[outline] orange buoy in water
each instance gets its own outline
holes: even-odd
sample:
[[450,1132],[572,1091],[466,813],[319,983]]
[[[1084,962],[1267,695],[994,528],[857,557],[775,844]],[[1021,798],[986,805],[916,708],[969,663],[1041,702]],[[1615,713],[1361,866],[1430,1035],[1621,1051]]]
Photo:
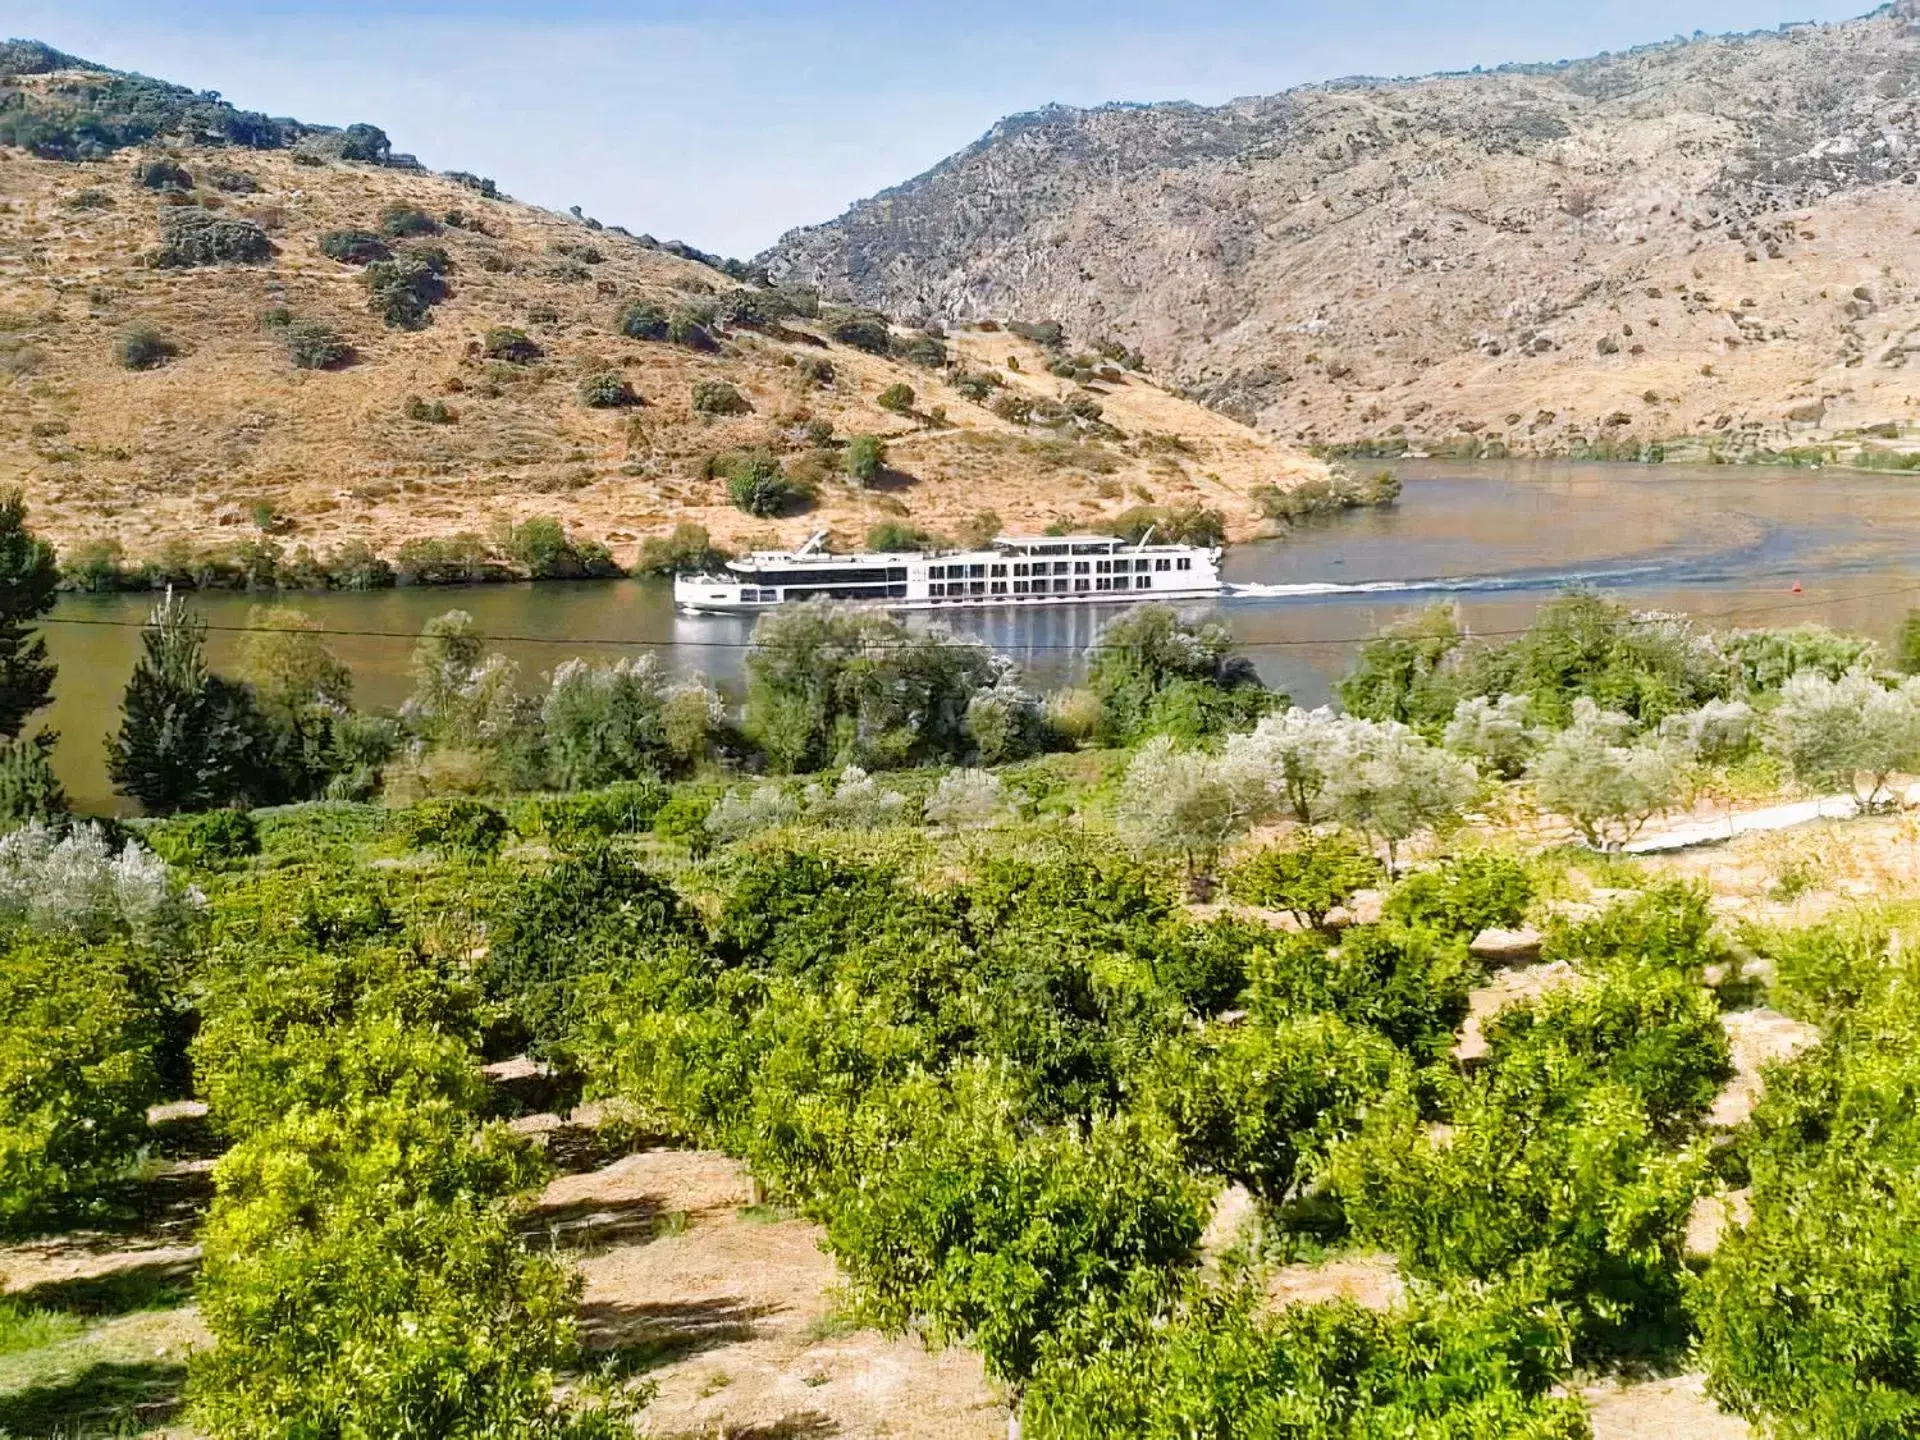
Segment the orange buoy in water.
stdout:
[[1803,588],[1800,582],[1796,581],[1791,588],[1791,593],[1798,594],[1803,593]]

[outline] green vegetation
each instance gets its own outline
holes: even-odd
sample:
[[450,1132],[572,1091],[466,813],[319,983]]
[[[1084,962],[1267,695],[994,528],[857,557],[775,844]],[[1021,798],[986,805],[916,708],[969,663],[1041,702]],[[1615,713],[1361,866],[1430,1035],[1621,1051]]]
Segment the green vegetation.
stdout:
[[350,362],[354,354],[352,346],[334,330],[320,322],[309,320],[294,320],[281,332],[288,356],[297,369],[324,370],[338,368]]
[[158,330],[150,326],[134,326],[120,336],[115,346],[115,358],[123,368],[131,370],[149,370],[159,368],[178,354],[178,347]]
[[606,409],[630,408],[643,402],[623,376],[612,373],[603,373],[591,377],[582,383],[580,390],[581,403],[589,408]]
[[863,486],[873,483],[886,468],[887,450],[884,441],[870,435],[854,435],[848,439],[841,457],[841,467],[848,477]]
[[264,230],[253,221],[224,216],[214,211],[195,206],[165,208],[161,218],[161,242],[152,262],[161,268],[182,268],[232,264],[257,264],[269,261],[275,252]]
[[875,401],[881,408],[897,414],[908,415],[912,413],[916,398],[915,393],[911,387],[902,382],[896,382],[881,392]]
[[378,235],[366,230],[339,230],[328,232],[321,237],[319,247],[324,255],[342,263],[363,266],[391,259],[391,251]]
[[753,408],[748,400],[729,382],[717,380],[696,381],[691,390],[690,403],[695,414],[717,417],[735,416],[750,413]]
[[498,326],[489,329],[483,338],[481,346],[482,352],[487,358],[515,364],[529,364],[543,356],[543,349],[523,331],[514,327]]
[[764,450],[752,450],[724,457],[722,467],[726,476],[729,499],[736,507],[748,514],[763,517],[777,516],[811,502],[814,493],[807,484],[790,476],[775,456]]
[[366,266],[362,277],[368,291],[370,311],[381,316],[389,327],[404,330],[420,330],[429,323],[431,308],[448,294],[444,276],[447,266],[443,256],[425,252],[410,252],[390,259],[375,261]]

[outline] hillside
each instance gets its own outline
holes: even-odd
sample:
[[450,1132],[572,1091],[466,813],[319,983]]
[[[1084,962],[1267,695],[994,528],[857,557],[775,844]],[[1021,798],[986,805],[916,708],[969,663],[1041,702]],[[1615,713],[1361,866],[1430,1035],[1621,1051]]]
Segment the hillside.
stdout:
[[[1002,335],[989,362],[1036,398],[1097,394],[1097,422],[1048,406],[1028,424],[1006,420],[962,395],[928,337],[866,329],[859,348],[830,338],[852,318],[746,282],[693,251],[514,202],[477,177],[429,173],[369,125],[333,131],[259,116],[18,41],[0,53],[0,483],[24,484],[38,526],[64,546],[117,541],[129,558],[250,541],[264,528],[286,552],[364,542],[389,555],[408,538],[492,533],[505,523],[545,514],[630,561],[641,540],[696,521],[723,544],[776,536],[792,542],[825,525],[850,542],[884,518],[950,533],[990,510],[1007,526],[1084,525],[1145,502],[1220,508],[1237,534],[1258,523],[1250,490],[1325,474],[1318,463],[1127,371],[1082,387],[1047,376],[1041,351]],[[734,509],[722,474],[731,453],[764,449],[819,488],[815,505],[767,520]],[[328,257],[324,236],[365,230],[401,270],[441,293],[402,329],[370,308],[374,267]],[[845,440],[859,433],[886,440],[890,466],[866,489],[841,476]],[[732,415],[695,412],[696,386],[731,384],[751,409]],[[917,393],[906,413],[879,408],[881,392],[904,383]],[[638,304],[641,330],[682,338],[630,339],[621,320]],[[330,334],[328,345],[296,364],[297,342]],[[124,343],[145,330],[158,344],[130,357]],[[586,382],[601,382],[602,409],[587,404]],[[1007,356],[1027,356],[1024,375],[1004,371]]]
[[948,321],[1010,315],[1058,321],[1082,341],[1111,337],[1202,398],[1294,441],[1489,452],[1634,454],[1651,441],[1727,458],[1847,437],[1872,443],[1908,434],[1920,412],[1911,358],[1920,345],[1920,8],[1908,0],[1855,22],[1667,44],[1582,61],[1404,81],[1344,80],[1211,108],[1177,104],[1046,110],[1005,120],[975,145],[823,226],[793,232],[763,259],[776,280],[819,285],[827,295]]

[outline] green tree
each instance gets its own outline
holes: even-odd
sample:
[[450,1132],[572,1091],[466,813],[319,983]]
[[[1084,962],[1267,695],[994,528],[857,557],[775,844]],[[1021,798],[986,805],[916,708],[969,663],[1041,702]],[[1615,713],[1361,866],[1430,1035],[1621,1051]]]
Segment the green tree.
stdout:
[[1147,603],[1108,624],[1092,647],[1088,684],[1100,701],[1101,717],[1098,738],[1109,744],[1126,744],[1163,731],[1191,739],[1248,724],[1280,699],[1262,686],[1249,661],[1231,653],[1231,633],[1220,622],[1189,622],[1169,605]]
[[205,623],[170,596],[151,615],[141,634],[142,654],[126,687],[121,725],[108,742],[108,771],[118,791],[138,801],[150,815],[213,808],[239,801],[272,802],[276,785],[263,760],[269,743],[263,720],[248,688],[211,673],[204,655]]
[[992,656],[981,646],[956,640],[942,630],[916,631],[889,615],[817,602],[761,618],[747,657],[748,689],[745,723],[777,769],[794,773],[850,763],[877,769],[963,758],[970,748],[965,719],[973,696],[996,680]]
[[847,475],[862,486],[871,484],[887,466],[887,451],[884,442],[876,437],[862,434],[850,437],[842,455],[842,468]]
[[1447,721],[1455,707],[1458,682],[1450,667],[1464,640],[1453,606],[1438,603],[1418,616],[1388,628],[1361,646],[1352,668],[1334,689],[1347,713],[1363,719],[1399,721],[1430,732]]
[[[0,491],[0,735],[11,741],[19,738],[29,716],[49,702],[57,668],[48,658],[45,642],[32,624],[52,610],[60,577],[54,549],[27,528],[25,503],[21,490]],[[48,735],[43,745],[50,749],[53,738]]]
[[1134,1286],[1165,1281],[1189,1256],[1201,1230],[1201,1195],[1180,1166],[1172,1140],[1157,1128],[1132,1118],[1096,1119],[1084,1133],[1061,1129],[1033,1132],[1022,1126],[1004,1085],[984,1066],[961,1072],[951,1090],[927,1084],[905,1086],[890,1097],[873,1149],[863,1157],[864,1179],[835,1198],[825,1242],[849,1276],[861,1315],[896,1333],[916,1326],[935,1344],[966,1341],[983,1357],[988,1373],[1011,1389],[1010,1435],[1018,1438],[1021,1397],[1049,1339],[1093,1306]]
[[903,382],[896,382],[883,390],[879,395],[876,402],[881,408],[890,412],[903,415],[912,414],[916,398],[914,390]]
[[1343,835],[1308,832],[1290,844],[1265,847],[1235,865],[1227,877],[1227,889],[1234,897],[1252,905],[1290,912],[1304,928],[1319,929],[1332,909],[1349,903],[1356,891],[1376,882],[1382,874],[1378,860]]
[[153,1013],[129,981],[126,957],[107,946],[67,943],[16,933],[0,957],[0,1089],[0,1233],[19,1233],[97,1201],[104,1186],[127,1171],[147,1142],[146,1108],[158,1095],[152,1051],[159,1031]]

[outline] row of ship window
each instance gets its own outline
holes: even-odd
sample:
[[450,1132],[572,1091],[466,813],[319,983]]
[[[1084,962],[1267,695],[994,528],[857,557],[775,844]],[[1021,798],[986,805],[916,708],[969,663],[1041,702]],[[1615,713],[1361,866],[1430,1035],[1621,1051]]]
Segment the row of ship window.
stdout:
[[1094,561],[1066,561],[1004,564],[934,565],[928,568],[928,580],[933,581],[966,580],[1005,577],[1010,573],[1016,578],[1056,575],[1124,575],[1138,572],[1180,570],[1191,570],[1191,557],[1144,557],[1130,560],[1125,558]]
[[1152,589],[1152,574],[1118,574],[1112,575],[980,581],[929,582],[928,597],[936,600],[988,595],[1018,595]]

